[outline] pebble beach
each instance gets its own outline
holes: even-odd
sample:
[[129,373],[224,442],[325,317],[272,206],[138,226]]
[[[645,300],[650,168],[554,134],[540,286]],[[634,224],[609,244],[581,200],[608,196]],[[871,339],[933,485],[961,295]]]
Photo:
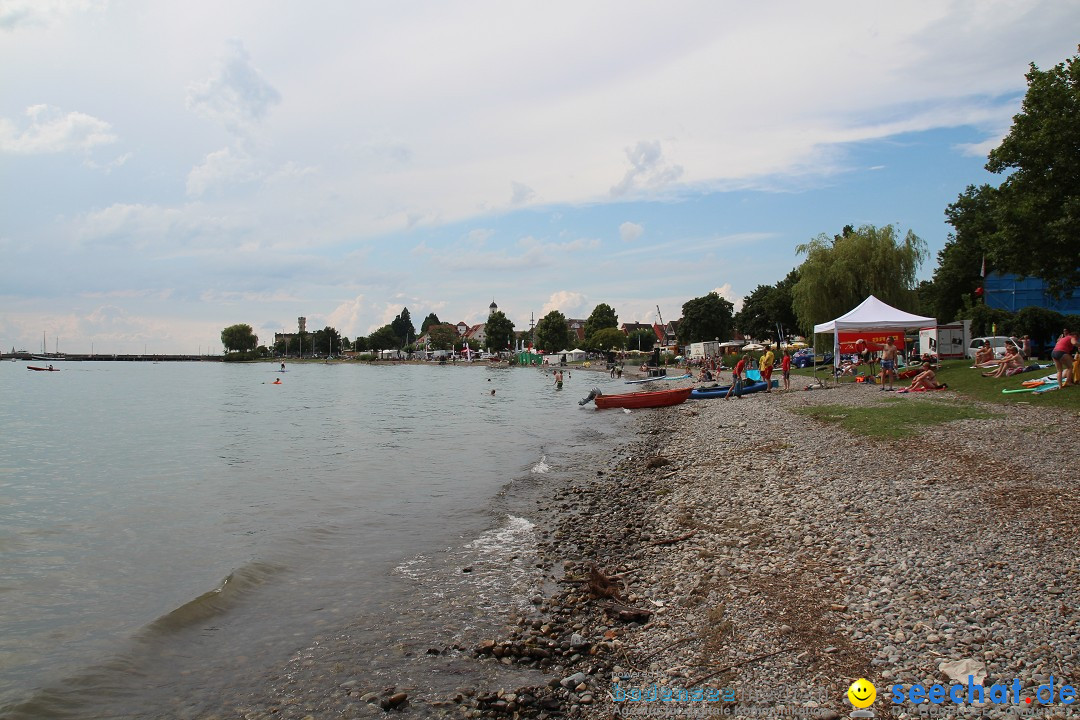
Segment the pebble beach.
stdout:
[[[446,667],[482,669],[483,684],[423,691],[407,682],[377,688],[348,671],[348,654],[307,658],[241,714],[248,718],[380,717],[387,713],[415,717],[573,718],[734,716],[840,718],[852,712],[845,692],[856,678],[866,678],[877,686],[876,717],[1017,717],[1076,717],[1073,706],[1025,703],[1044,686],[1080,685],[1080,538],[1078,478],[1064,467],[1074,460],[1078,413],[1023,404],[1010,407],[980,404],[948,392],[897,397],[868,385],[847,385],[692,402],[666,409],[635,411],[637,432],[598,466],[543,492],[530,519],[535,525],[535,586],[521,611],[509,614],[503,630],[484,637],[458,637],[427,651]],[[871,439],[799,413],[813,404],[888,410],[896,402],[976,405],[987,417],[926,426],[902,440]],[[965,682],[969,675],[988,690],[995,684],[1020,689],[1019,705],[984,703],[892,704],[889,688]]]
[[[529,661],[537,647],[554,653],[548,692],[573,717],[714,715],[840,717],[853,710],[844,694],[852,681],[863,676],[878,686],[877,717],[920,717],[915,704],[892,705],[886,689],[894,684],[948,685],[969,673],[985,687],[1020,679],[1022,711],[1041,684],[1076,684],[1080,667],[1080,624],[1077,559],[1080,555],[1076,474],[1062,471],[1075,455],[1076,413],[1030,406],[982,408],[993,417],[928,426],[903,442],[872,440],[797,414],[798,408],[816,404],[888,407],[900,398],[863,385],[847,384],[825,389],[751,395],[738,400],[694,402],[666,410],[640,412],[641,436],[605,468],[559,492],[551,508],[551,531],[540,550],[561,580],[558,592],[542,601],[543,618],[522,623],[510,636],[476,648],[476,655]],[[921,707],[939,717],[1003,717],[1021,710],[985,702]],[[522,692],[487,695],[467,716],[536,711],[520,702]],[[713,691],[713,701],[648,702],[646,693],[659,687],[678,699],[680,691]],[[903,402],[940,403],[968,402],[948,392],[902,398]],[[1067,717],[1069,706],[1037,706],[1043,717]],[[642,701],[614,702],[633,688],[640,689]]]

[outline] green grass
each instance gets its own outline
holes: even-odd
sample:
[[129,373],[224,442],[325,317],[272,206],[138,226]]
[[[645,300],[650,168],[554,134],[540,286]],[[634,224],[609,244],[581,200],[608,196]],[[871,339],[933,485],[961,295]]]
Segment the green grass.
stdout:
[[828,423],[837,423],[850,432],[874,437],[893,438],[904,438],[917,433],[922,427],[965,419],[982,419],[996,416],[968,405],[954,403],[946,404],[935,402],[912,402],[911,398],[892,397],[882,397],[882,404],[871,407],[852,407],[841,405],[827,405],[799,408],[795,411]]
[[[1012,389],[1021,387],[1024,380],[1041,378],[1054,371],[1052,367],[1001,379],[981,377],[984,370],[970,369],[971,360],[949,360],[943,362],[937,374],[938,380],[947,384],[949,389],[966,398],[1008,406],[1012,406],[1019,402],[1040,406],[1061,408],[1080,412],[1080,386],[1067,387],[1062,390],[1039,394],[1025,393],[1003,394],[1001,389]],[[813,370],[808,368],[803,370],[792,370],[792,386],[797,389],[811,383]],[[906,386],[909,380],[897,381],[897,387]],[[826,372],[819,368],[819,377],[826,378]],[[842,382],[851,383],[853,379],[846,377]],[[1042,360],[1043,365],[1048,361]]]
[[1043,369],[1005,378],[983,378],[982,373],[988,370],[970,369],[971,362],[966,360],[944,361],[938,375],[939,379],[961,395],[982,401],[1006,405],[1013,405],[1020,402],[1041,406],[1062,408],[1080,411],[1080,386],[1067,387],[1057,391],[1038,394],[1026,393],[1002,394],[1001,390],[1020,388],[1024,380],[1037,379],[1054,372],[1054,368]]

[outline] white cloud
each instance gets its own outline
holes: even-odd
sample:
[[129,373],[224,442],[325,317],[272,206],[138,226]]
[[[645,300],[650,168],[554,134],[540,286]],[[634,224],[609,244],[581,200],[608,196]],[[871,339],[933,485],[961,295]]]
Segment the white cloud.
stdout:
[[203,162],[191,170],[188,176],[186,186],[188,195],[196,197],[201,196],[210,189],[258,180],[261,176],[250,156],[230,148],[224,148],[207,155]]
[[512,188],[510,204],[514,206],[522,205],[527,203],[534,198],[536,194],[534,190],[530,187],[521,183],[515,182],[511,182],[511,188]]
[[543,307],[541,312],[542,316],[554,310],[559,311],[568,318],[581,316],[584,311],[592,311],[587,306],[588,299],[585,294],[566,290],[553,293]]
[[98,146],[112,143],[117,140],[109,123],[87,114],[75,111],[65,113],[58,108],[45,105],[35,105],[27,108],[24,115],[30,120],[23,129],[17,128],[15,123],[5,118],[0,118],[0,152],[29,155],[62,153],[75,151],[86,152]]
[[3,0],[0,4],[0,30],[13,30],[17,28],[44,27],[72,16],[91,10],[99,10],[104,8],[106,4],[103,0]]
[[221,62],[216,75],[201,83],[194,83],[188,88],[187,103],[189,108],[203,116],[221,123],[226,129],[235,134],[245,135],[264,119],[272,106],[281,102],[281,95],[252,64],[249,54],[239,40],[231,40],[228,44],[226,55]]
[[639,224],[627,221],[623,223],[619,226],[619,232],[621,240],[625,242],[633,242],[640,238],[644,231],[644,227]]
[[626,156],[631,165],[619,183],[611,188],[611,194],[618,197],[630,194],[636,190],[646,189],[655,190],[677,182],[683,174],[683,168],[678,165],[671,165],[664,159],[660,141],[643,141],[638,142],[634,147],[625,148]]
[[731,283],[725,283],[711,291],[716,293],[721,297],[733,303],[735,313],[742,309],[743,297],[734,291]]

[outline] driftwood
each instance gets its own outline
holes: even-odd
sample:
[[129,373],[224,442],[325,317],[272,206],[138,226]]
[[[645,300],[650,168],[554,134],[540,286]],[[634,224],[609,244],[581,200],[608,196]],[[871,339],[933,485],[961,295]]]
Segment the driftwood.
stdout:
[[652,612],[648,610],[629,606],[618,603],[611,602],[602,604],[606,613],[610,616],[618,620],[625,622],[638,622],[645,623],[651,618]]
[[669,539],[653,541],[646,544],[650,546],[663,546],[677,543],[690,538],[698,532],[697,528],[681,536]]
[[705,681],[731,670],[744,665],[771,657],[789,651],[785,648],[780,650],[746,659],[729,665],[701,677],[689,683],[686,687],[691,688]]
[[621,600],[622,585],[615,579],[611,576],[606,575],[594,565],[589,568],[589,574],[587,582],[591,594],[596,598],[611,598],[617,600]]

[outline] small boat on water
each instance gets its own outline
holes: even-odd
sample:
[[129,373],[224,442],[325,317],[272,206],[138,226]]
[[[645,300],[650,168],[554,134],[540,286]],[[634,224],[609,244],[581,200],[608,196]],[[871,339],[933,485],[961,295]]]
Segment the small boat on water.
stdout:
[[27,366],[27,370],[40,371],[59,371],[59,368],[54,368],[50,366],[49,367]]
[[690,395],[693,387],[684,387],[659,391],[605,395],[598,392],[580,403],[583,404],[590,399],[594,401],[598,409],[617,408],[634,409],[664,407],[682,404]]

